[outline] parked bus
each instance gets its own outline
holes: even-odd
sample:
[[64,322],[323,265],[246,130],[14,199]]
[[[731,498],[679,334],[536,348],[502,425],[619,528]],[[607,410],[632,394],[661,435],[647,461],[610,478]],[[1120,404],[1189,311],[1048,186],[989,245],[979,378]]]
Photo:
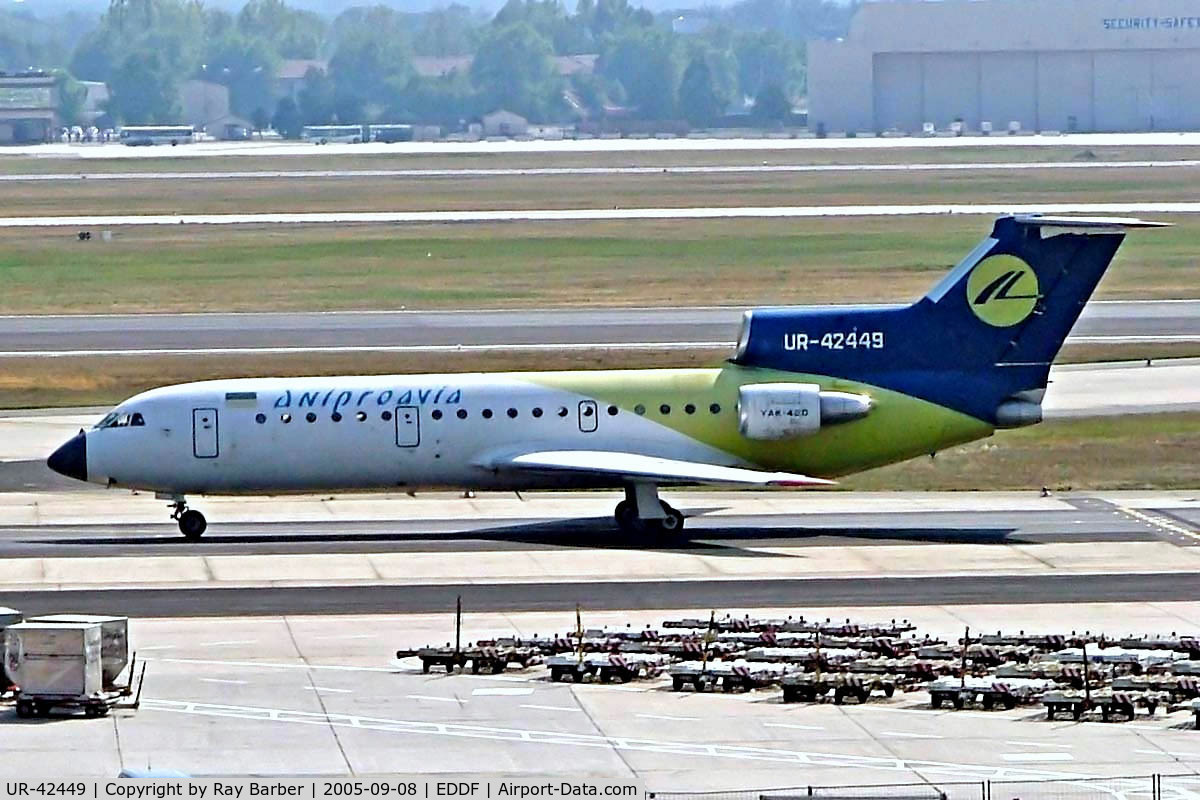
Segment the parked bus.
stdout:
[[412,141],[414,137],[413,126],[406,124],[371,124],[369,128],[369,140],[375,142],[383,142],[387,143]]
[[159,144],[169,144],[173,146],[183,143],[190,143],[194,141],[195,135],[194,129],[188,125],[150,125],[148,126],[126,126],[121,128],[119,134],[120,140],[123,144],[131,146],[147,146]]
[[301,140],[321,144],[325,144],[333,142],[342,143],[359,143],[363,141],[363,127],[359,125],[311,125],[302,127]]

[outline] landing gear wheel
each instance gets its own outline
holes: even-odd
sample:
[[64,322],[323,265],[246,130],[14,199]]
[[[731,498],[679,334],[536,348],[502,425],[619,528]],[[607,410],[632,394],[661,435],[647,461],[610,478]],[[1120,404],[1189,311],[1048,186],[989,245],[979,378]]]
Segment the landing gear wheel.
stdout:
[[199,539],[206,530],[207,524],[205,517],[200,512],[193,509],[189,509],[181,513],[178,518],[178,525],[181,532],[185,538],[194,541]]
[[33,701],[23,699],[17,701],[16,708],[16,713],[18,717],[23,719],[32,718],[35,714],[35,707]]
[[637,516],[635,504],[629,500],[622,500],[617,504],[614,515],[618,528],[624,533],[634,533],[639,532],[641,522]]
[[675,533],[680,531],[684,528],[685,520],[684,515],[664,501],[661,504],[667,516],[657,522],[662,531],[666,533]]

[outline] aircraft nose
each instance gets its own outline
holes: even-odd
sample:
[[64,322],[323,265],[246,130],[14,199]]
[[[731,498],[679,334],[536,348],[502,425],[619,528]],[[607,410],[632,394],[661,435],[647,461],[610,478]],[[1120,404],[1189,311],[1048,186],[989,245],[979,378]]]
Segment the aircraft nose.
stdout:
[[67,477],[86,482],[88,478],[87,473],[87,453],[86,434],[82,429],[78,434],[54,451],[47,460],[47,466],[54,471]]

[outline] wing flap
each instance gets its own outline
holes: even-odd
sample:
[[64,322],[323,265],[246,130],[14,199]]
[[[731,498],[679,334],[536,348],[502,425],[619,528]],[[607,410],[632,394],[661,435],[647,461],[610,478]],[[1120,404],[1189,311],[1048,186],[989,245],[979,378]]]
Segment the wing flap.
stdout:
[[523,453],[494,461],[491,466],[498,469],[508,468],[535,471],[599,474],[630,480],[645,480],[669,483],[697,483],[702,484],[795,487],[833,485],[833,481],[793,473],[773,472],[679,460],[622,452],[575,450],[556,450]]

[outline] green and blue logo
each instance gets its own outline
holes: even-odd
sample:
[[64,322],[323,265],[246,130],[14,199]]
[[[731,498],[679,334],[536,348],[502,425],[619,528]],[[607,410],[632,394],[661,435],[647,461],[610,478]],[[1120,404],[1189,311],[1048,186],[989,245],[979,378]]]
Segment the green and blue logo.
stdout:
[[1037,275],[1029,264],[1016,256],[1008,255],[996,255],[984,259],[977,264],[969,276],[966,287],[968,304],[977,318],[990,325],[997,327],[1009,327],[1023,322],[1033,311],[1040,296]]

